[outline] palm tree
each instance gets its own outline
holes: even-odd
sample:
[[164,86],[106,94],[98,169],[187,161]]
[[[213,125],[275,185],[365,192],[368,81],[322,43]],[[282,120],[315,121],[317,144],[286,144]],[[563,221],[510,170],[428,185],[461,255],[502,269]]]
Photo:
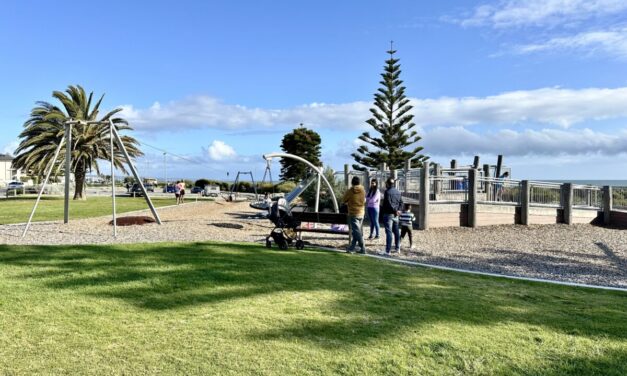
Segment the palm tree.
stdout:
[[[35,107],[31,110],[30,118],[24,123],[24,129],[19,136],[21,141],[16,151],[17,155],[13,162],[16,167],[39,177],[44,175],[65,132],[64,123],[68,119],[91,121],[107,121],[111,119],[118,131],[132,129],[124,118],[112,117],[123,109],[117,108],[99,118],[99,112],[104,93],[92,108],[93,91],[87,96],[84,89],[80,85],[74,86],[70,85],[65,92],[54,91],[52,96],[61,102],[62,108],[46,102],[37,102]],[[85,177],[87,172],[95,171],[100,174],[97,160],[111,160],[110,143],[110,126],[78,124],[73,126],[72,132],[71,157],[71,170],[75,177],[75,187],[74,200],[81,200],[86,199],[85,190]],[[135,158],[144,155],[137,147],[139,141],[129,136],[121,136],[122,141],[131,157]],[[117,169],[127,173],[123,164],[124,158],[116,144],[114,150],[114,163]],[[65,146],[63,146],[53,172],[56,176],[62,171],[65,164]]]

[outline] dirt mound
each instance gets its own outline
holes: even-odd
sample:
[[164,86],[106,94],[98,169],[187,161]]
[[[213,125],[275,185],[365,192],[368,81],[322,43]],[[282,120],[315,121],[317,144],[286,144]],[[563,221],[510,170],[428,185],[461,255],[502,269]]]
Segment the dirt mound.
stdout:
[[[116,222],[117,226],[122,226],[141,225],[148,224],[156,222],[154,218],[146,216],[130,216],[126,217],[117,218]],[[109,221],[109,225],[113,225],[113,220]]]

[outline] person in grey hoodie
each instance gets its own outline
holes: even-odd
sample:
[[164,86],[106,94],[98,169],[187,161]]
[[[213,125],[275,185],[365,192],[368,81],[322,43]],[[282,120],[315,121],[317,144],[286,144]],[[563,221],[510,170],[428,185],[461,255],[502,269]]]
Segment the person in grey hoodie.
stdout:
[[350,245],[347,250],[349,253],[353,251],[358,243],[360,249],[359,253],[365,253],[365,249],[362,231],[362,224],[364,216],[365,196],[365,191],[363,187],[360,183],[359,177],[352,177],[351,186],[345,193],[342,199],[342,203],[346,203],[348,207],[348,216],[350,227],[352,234],[352,240]]
[[394,238],[395,252],[400,252],[400,239],[399,216],[403,207],[403,203],[401,193],[394,186],[396,181],[392,178],[388,178],[386,182],[386,190],[384,194],[382,209],[383,220],[386,236],[386,242],[385,255],[390,255],[392,244],[392,235]]

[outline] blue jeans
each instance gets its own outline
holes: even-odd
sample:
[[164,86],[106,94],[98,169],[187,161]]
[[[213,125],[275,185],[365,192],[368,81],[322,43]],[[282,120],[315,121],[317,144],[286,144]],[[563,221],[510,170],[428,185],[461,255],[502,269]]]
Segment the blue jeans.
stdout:
[[379,208],[377,207],[368,207],[367,210],[368,215],[370,222],[370,233],[369,237],[372,238],[373,236],[373,228],[375,231],[375,236],[379,238],[379,232],[380,228],[379,221]]
[[349,250],[354,250],[356,245],[359,245],[361,251],[365,251],[364,242],[361,227],[362,227],[363,217],[349,216],[348,219],[349,219],[350,229],[352,234],[352,238]]
[[400,236],[399,219],[396,215],[392,214],[384,214],[383,217],[384,225],[386,236],[386,246],[385,250],[387,254],[391,251],[392,243],[392,235],[394,235],[394,244],[396,250],[400,249]]

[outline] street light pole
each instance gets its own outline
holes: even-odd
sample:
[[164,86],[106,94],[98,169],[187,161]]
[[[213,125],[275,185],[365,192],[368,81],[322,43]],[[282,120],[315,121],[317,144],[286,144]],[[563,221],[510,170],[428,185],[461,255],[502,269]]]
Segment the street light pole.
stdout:
[[163,152],[164,166],[164,172],[165,190],[167,194],[167,187],[168,183],[167,174],[167,167],[166,152]]

